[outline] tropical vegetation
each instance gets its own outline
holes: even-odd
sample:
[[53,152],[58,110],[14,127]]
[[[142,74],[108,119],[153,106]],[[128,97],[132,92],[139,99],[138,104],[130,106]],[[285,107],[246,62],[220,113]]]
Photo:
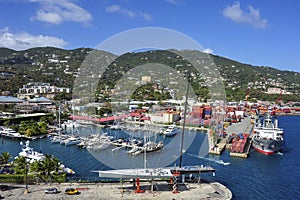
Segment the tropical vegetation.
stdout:
[[2,152],[2,155],[0,157],[0,166],[8,164],[8,162],[11,157],[12,156],[8,153],[10,152]]
[[30,162],[24,157],[22,156],[17,157],[13,162],[13,169],[16,175],[20,175],[24,176],[29,175],[32,177],[36,177],[40,180],[44,182],[50,182],[50,183],[54,181],[57,182],[61,182],[65,181],[65,172],[63,172],[60,166],[61,166],[61,162],[56,158],[55,158],[51,155],[46,154],[44,159],[38,161]]
[[[16,51],[5,48],[0,48],[0,92],[9,91],[13,94],[17,93],[19,88],[23,85],[29,82],[46,82],[61,87],[73,87],[75,79],[80,71],[78,70],[85,62],[86,57],[91,55],[90,52],[97,52],[92,64],[97,64],[97,60],[102,56],[108,61],[112,61],[111,63],[102,74],[94,74],[86,77],[88,82],[93,77],[97,77],[97,85],[95,93],[95,97],[100,103],[109,100],[110,93],[106,92],[114,89],[117,81],[123,79],[126,74],[130,73],[130,70],[138,66],[143,66],[148,65],[153,68],[153,63],[158,63],[165,66],[170,66],[177,72],[182,73],[187,69],[193,72],[191,65],[183,58],[169,51],[160,51],[162,50],[131,53],[127,53],[118,57],[107,52],[98,51],[88,48],[80,48],[71,50],[67,50],[50,47],[40,47],[21,51]],[[276,85],[280,88],[288,91],[292,94],[282,94],[281,100],[288,101],[300,101],[300,73],[289,71],[283,71],[273,68],[265,66],[253,66],[248,64],[244,64],[224,57],[213,55],[209,55],[210,59],[205,60],[207,66],[215,66],[216,70],[221,76],[225,86],[228,100],[243,100],[247,94],[251,99],[276,100],[279,95],[265,94],[266,88]],[[191,80],[191,84],[195,92],[201,99],[205,100],[209,98],[207,87],[204,83],[205,78],[195,72],[198,75]],[[144,97],[136,92],[128,98],[141,100],[147,97],[157,100],[168,98],[168,95],[152,90],[147,93]],[[70,99],[71,95],[62,93],[55,97],[56,100],[61,100]],[[261,89],[254,85],[261,82],[266,83]],[[139,88],[139,90],[146,90],[150,86],[145,85],[144,88]],[[87,89],[91,88],[91,84],[86,84]],[[50,62],[55,59],[60,62]],[[192,55],[196,51],[190,51]],[[274,79],[277,83],[271,83]],[[72,93],[75,98],[76,94]]]

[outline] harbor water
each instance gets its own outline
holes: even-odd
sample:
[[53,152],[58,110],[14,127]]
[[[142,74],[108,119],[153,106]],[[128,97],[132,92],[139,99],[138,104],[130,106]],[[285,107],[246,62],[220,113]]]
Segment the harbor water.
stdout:
[[[204,132],[186,131],[185,136],[185,141],[193,138],[184,148],[183,165],[199,165],[210,166],[216,169],[215,177],[210,174],[201,174],[203,178],[217,181],[228,187],[232,191],[234,199],[299,199],[300,195],[300,138],[298,134],[300,129],[300,116],[281,116],[279,119],[279,126],[284,129],[285,146],[282,153],[267,156],[252,150],[249,157],[246,159],[242,158],[230,157],[227,150],[220,156],[212,155],[208,155],[207,135]],[[74,170],[76,174],[69,177],[69,179],[95,181],[100,180],[97,173],[91,171],[98,170],[108,169],[122,162],[122,168],[128,167],[132,168],[136,166],[141,167],[145,164],[143,154],[136,156],[129,156],[124,149],[113,152],[113,147],[99,151],[91,152],[86,149],[82,149],[75,146],[68,146],[57,144],[51,144],[49,138],[30,141],[30,145],[37,151],[40,151],[45,154],[52,154],[60,160],[68,167]],[[154,152],[147,154],[146,165],[152,167],[167,164],[171,165],[178,164],[179,153],[181,134],[164,139],[165,146],[162,151]],[[5,152],[9,152],[14,158],[21,150],[20,141],[6,138],[0,138],[0,153]],[[119,130],[109,130],[108,133],[115,136],[117,131],[124,138],[127,134]],[[163,139],[158,136],[157,140]],[[101,131],[106,132],[106,130]]]

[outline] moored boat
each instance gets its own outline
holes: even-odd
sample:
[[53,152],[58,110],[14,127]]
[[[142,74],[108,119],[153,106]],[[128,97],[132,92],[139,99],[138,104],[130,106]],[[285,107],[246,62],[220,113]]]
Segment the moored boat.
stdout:
[[279,151],[283,148],[284,144],[284,140],[283,135],[284,134],[283,129],[279,128],[278,125],[278,119],[276,118],[273,120],[270,114],[268,112],[264,118],[263,123],[262,125],[258,119],[258,121],[253,129],[253,136],[252,141],[253,141],[252,145],[254,149],[261,153],[268,155],[268,154],[272,154]]
[[64,141],[64,143],[66,146],[75,145],[81,143],[81,139],[78,137],[70,136],[72,137],[70,137]]
[[23,142],[19,142],[21,143],[19,144],[23,146],[21,152],[19,152],[19,156],[23,156],[24,157],[31,163],[35,161],[39,161],[45,158],[45,156],[43,154],[33,150],[33,148],[29,147],[29,141],[26,141],[25,144],[25,146]]
[[[36,161],[41,161],[45,159],[45,155],[41,153],[36,151],[31,147],[29,146],[30,142],[28,141],[26,141],[25,144],[22,142],[20,142],[20,145],[22,145],[22,149],[18,156],[16,158],[20,156],[22,156],[26,158],[27,162],[32,163]],[[60,167],[61,171],[67,174],[75,174],[75,171],[67,167],[60,163]]]
[[23,135],[22,135],[14,130],[13,129],[2,126],[0,126],[0,135],[4,137],[14,138],[15,139],[19,139],[23,138]]
[[165,136],[173,136],[180,132],[180,129],[174,124],[169,126],[168,127],[163,133]]

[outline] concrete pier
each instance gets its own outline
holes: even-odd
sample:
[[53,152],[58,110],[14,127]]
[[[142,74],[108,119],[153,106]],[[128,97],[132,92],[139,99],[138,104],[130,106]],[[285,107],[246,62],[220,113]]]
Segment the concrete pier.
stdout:
[[226,129],[226,133],[229,135],[234,134],[244,133],[248,133],[249,135],[249,137],[245,146],[245,149],[243,153],[230,152],[230,156],[243,158],[247,158],[249,154],[251,146],[251,141],[252,143],[251,137],[253,126],[253,124],[251,124],[251,118],[249,117],[244,119],[241,122],[233,124]]
[[[29,194],[24,194],[25,186],[23,185],[11,185],[6,191],[2,191],[1,194],[5,199],[14,200],[22,199],[22,200],[61,199],[69,200],[84,199],[94,200],[119,199],[125,200],[138,199],[170,199],[168,200],[177,199],[218,199],[223,200],[232,199],[232,194],[230,190],[223,185],[217,182],[207,183],[182,183],[178,184],[178,193],[172,193],[172,189],[167,182],[155,182],[153,188],[155,189],[151,193],[151,184],[148,182],[141,182],[141,189],[146,191],[143,193],[135,193],[135,187],[129,182],[123,182],[121,183],[77,183],[49,184],[29,185]],[[78,195],[68,195],[64,193],[66,188],[76,188],[82,193]],[[45,194],[45,189],[55,187],[61,192],[57,194]]]
[[241,132],[242,133],[251,133],[253,126],[253,124],[251,124],[251,118],[249,117],[245,118],[240,122],[238,123],[233,123],[232,125],[228,126],[226,130],[225,130],[228,136],[229,135],[230,135],[234,133],[237,134]]
[[[233,134],[246,133],[250,134],[250,136],[245,147],[245,152],[241,153],[230,153],[231,156],[246,158],[247,158],[250,150],[251,144],[251,133],[253,128],[253,124],[251,124],[251,119],[250,117],[246,117],[248,118],[244,118],[241,122],[231,124],[231,125],[226,128],[225,132],[227,133],[227,137]],[[226,142],[227,138],[223,138],[216,144],[212,143],[214,142],[212,137],[208,132],[209,144],[209,153],[211,154],[220,155],[225,149],[229,149],[230,151],[231,144],[227,144]]]

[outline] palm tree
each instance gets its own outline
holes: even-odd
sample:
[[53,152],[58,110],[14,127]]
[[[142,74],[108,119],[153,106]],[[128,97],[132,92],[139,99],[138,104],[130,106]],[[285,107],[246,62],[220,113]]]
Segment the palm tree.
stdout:
[[24,156],[20,156],[16,158],[13,163],[14,167],[14,170],[16,174],[25,174],[26,172],[27,162],[25,157]]
[[8,162],[11,157],[9,153],[10,152],[3,152],[1,156],[0,157],[0,165],[4,165],[9,163]]
[[57,181],[56,176],[59,172],[60,169],[59,160],[50,155],[46,154],[45,153],[45,157],[43,160],[32,163],[30,167],[32,172],[36,172],[38,176],[44,180],[46,183],[48,179],[51,183],[53,177]]

